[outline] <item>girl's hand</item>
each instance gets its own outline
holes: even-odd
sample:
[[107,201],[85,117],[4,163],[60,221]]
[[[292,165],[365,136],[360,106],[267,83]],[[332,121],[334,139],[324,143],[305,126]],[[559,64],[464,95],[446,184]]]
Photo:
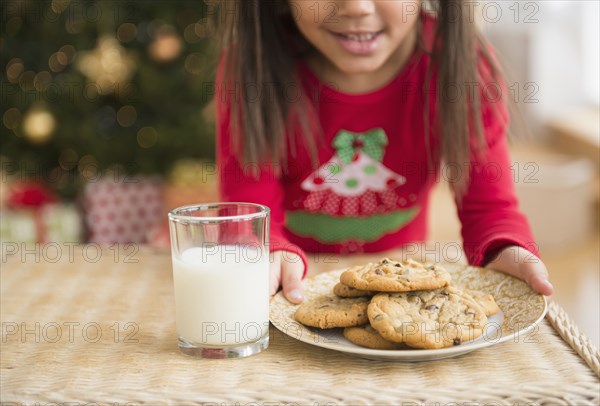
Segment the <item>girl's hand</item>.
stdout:
[[535,292],[548,296],[553,293],[553,285],[549,282],[547,268],[541,260],[529,251],[519,246],[508,246],[502,249],[496,258],[486,265],[485,267],[500,271],[524,280]]
[[304,295],[301,283],[301,279],[304,272],[304,264],[300,257],[296,254],[285,251],[276,251],[271,253],[270,264],[270,296],[274,295],[278,290],[279,286],[283,285],[283,292],[286,298],[291,302],[295,304],[301,303],[304,299]]

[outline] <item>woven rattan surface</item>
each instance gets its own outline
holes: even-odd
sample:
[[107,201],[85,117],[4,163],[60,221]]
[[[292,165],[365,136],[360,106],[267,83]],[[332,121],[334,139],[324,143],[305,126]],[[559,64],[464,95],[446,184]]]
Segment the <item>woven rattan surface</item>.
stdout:
[[64,246],[60,257],[49,251],[21,258],[20,253],[3,258],[1,273],[1,303],[2,339],[0,369],[1,402],[24,404],[63,402],[118,404],[199,404],[205,402],[272,405],[303,404],[430,404],[455,402],[481,404],[553,404],[599,405],[600,401],[599,352],[579,332],[559,306],[552,303],[546,320],[531,334],[453,359],[418,363],[402,363],[367,360],[301,343],[272,328],[269,350],[250,358],[234,360],[206,360],[189,358],[179,353],[176,341],[170,257],[145,248],[120,250],[102,248],[74,249],[72,254]]

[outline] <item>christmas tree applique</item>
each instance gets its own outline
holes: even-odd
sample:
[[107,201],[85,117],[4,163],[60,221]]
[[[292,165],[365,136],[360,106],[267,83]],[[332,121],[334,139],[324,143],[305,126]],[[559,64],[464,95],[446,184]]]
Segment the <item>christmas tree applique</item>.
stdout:
[[395,189],[406,183],[406,178],[394,172],[382,164],[383,157],[388,140],[383,129],[378,128],[364,133],[354,133],[343,130],[336,135],[332,144],[336,151],[334,156],[307,177],[301,184],[301,188],[308,193],[303,202],[302,209],[287,213],[287,228],[298,235],[312,238],[323,243],[339,243],[351,241],[373,242],[385,234],[397,230],[412,220],[419,211],[418,205],[403,209],[398,207],[398,195]]

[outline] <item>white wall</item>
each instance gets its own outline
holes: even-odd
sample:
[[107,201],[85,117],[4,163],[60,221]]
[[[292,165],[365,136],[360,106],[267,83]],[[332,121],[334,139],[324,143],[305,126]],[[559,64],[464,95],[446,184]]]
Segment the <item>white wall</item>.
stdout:
[[576,1],[544,0],[540,1],[496,1],[486,0],[480,8],[484,33],[494,46],[508,69],[511,87],[510,94],[524,114],[533,130],[538,130],[546,120],[585,105],[598,104],[600,91],[598,79],[600,75],[599,68],[599,4],[598,0]]

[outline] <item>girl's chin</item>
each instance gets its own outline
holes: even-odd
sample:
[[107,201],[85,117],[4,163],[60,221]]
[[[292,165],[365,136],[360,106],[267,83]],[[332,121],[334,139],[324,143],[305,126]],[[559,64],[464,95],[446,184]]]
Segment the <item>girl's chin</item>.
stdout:
[[381,68],[383,64],[378,61],[355,61],[347,63],[336,63],[335,65],[339,71],[343,73],[348,75],[361,74],[372,74],[377,72]]

